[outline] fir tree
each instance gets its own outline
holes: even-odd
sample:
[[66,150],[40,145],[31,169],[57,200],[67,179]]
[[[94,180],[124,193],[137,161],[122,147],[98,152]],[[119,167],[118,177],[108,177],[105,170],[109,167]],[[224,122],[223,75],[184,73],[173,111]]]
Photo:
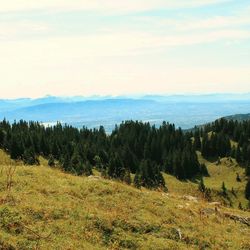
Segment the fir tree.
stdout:
[[31,148],[26,149],[24,152],[23,158],[24,164],[29,165],[39,165],[39,161],[33,149],[34,148],[29,147]]
[[126,169],[123,181],[127,184],[130,185],[131,183],[131,177],[130,172],[131,171],[127,170]]
[[202,176],[199,184],[199,188],[198,186],[199,190],[200,191],[203,193],[207,190],[206,189]]
[[118,153],[114,153],[116,154],[112,155],[108,166],[108,176],[112,177],[110,178],[114,178],[118,179],[123,180],[125,173],[125,169],[120,157]]
[[201,142],[199,130],[196,130],[194,136],[194,149],[197,150],[201,150]]
[[209,177],[210,176],[208,172],[207,167],[203,162],[200,166],[200,169],[201,175],[205,177]]
[[238,145],[236,150],[235,157],[236,161],[239,163],[241,163],[242,158],[240,146]]
[[245,173],[247,177],[248,175],[250,178],[250,164],[248,163],[245,169]]
[[152,162],[148,160],[142,160],[141,164],[140,162],[140,167],[135,176],[134,183],[136,187],[145,186],[143,187],[151,188],[155,188],[160,187],[164,188],[165,186],[165,182],[163,177],[160,171],[158,166],[157,166]]
[[202,156],[206,158],[207,157],[210,155],[210,148],[209,141],[207,133],[204,133],[202,140],[201,152]]
[[240,201],[238,207],[240,210],[243,210],[242,203]]
[[227,196],[227,189],[225,185],[224,181],[223,181],[221,189],[222,189],[222,194],[225,196]]
[[48,164],[50,167],[54,167],[55,165],[55,161],[53,155],[50,155],[49,157]]
[[248,178],[248,181],[246,185],[245,191],[245,195],[246,199],[248,199],[250,202],[250,178]]
[[87,176],[89,176],[93,174],[91,165],[88,161],[83,164],[81,164],[81,168],[79,172],[80,172],[80,174]]
[[141,180],[140,172],[138,169],[137,171],[134,178],[134,186],[137,188],[141,188],[142,185]]
[[74,152],[70,160],[70,165],[69,163],[70,168],[69,170],[73,173],[78,174],[76,175],[81,175],[83,172],[83,163],[80,157],[79,152],[77,148],[75,148]]

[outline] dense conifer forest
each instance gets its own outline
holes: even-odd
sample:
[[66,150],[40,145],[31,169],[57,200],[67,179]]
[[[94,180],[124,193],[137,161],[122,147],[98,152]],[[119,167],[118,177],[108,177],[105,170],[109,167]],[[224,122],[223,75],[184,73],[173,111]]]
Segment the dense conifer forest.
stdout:
[[[198,149],[205,158],[213,157],[219,159],[226,156],[234,158],[246,168],[246,174],[249,175],[250,151],[250,121],[239,122],[220,119],[215,122],[188,132],[180,129],[176,129],[174,125],[165,122],[158,128],[149,124],[136,121],[126,121],[117,126],[109,136],[102,126],[98,129],[89,129],[84,127],[79,129],[66,125],[58,124],[50,127],[46,127],[37,122],[29,122],[21,121],[11,124],[4,119],[0,124],[0,147],[10,154],[12,159],[21,160],[26,164],[33,165],[39,165],[38,155],[41,155],[48,159],[48,163],[52,167],[59,163],[63,170],[78,175],[91,175],[94,167],[101,172],[104,177],[118,179],[129,184],[131,183],[131,174],[135,174],[134,181],[134,186],[139,187],[157,188],[158,187],[165,188],[165,183],[161,171],[176,176],[179,180],[191,179],[208,175],[205,164],[199,164],[196,152]],[[230,139],[237,142],[237,147],[231,147]],[[249,185],[245,189],[249,189]]]

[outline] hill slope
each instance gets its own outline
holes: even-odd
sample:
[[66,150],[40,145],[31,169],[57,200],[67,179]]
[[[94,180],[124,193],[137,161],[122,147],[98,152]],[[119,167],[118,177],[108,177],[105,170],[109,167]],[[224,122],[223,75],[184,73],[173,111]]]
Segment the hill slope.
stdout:
[[[121,183],[103,179],[99,177],[79,177],[66,174],[57,169],[49,168],[45,160],[41,159],[41,166],[37,167],[22,166],[22,164],[11,161],[6,154],[0,150],[0,249],[7,249],[249,249],[249,227],[241,223],[226,218],[221,214],[228,213],[249,217],[249,213],[224,207],[220,208],[218,214],[213,213],[214,207],[203,200],[197,191],[197,184],[177,181],[174,177],[165,175],[169,190],[169,194],[145,189],[139,190]],[[17,164],[16,171],[13,177],[13,182],[10,190],[6,191],[6,174],[11,165],[14,169]],[[188,196],[182,196],[186,194],[192,194],[198,197]]]

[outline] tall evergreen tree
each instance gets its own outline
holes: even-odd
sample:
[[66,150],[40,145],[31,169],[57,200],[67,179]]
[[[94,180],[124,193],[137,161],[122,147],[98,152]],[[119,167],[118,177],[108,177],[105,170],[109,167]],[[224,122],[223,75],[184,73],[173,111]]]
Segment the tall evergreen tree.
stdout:
[[250,178],[248,178],[248,181],[245,188],[245,194],[246,200],[247,198],[250,202]]
[[200,134],[199,130],[196,130],[194,134],[194,149],[197,150],[201,150],[201,143]]
[[125,169],[120,157],[118,153],[116,153],[111,156],[110,161],[108,167],[108,174],[111,178],[115,178],[118,179],[123,180],[125,175]]
[[48,164],[50,167],[54,167],[55,166],[55,162],[54,157],[53,155],[50,155],[48,160]]
[[199,184],[199,187],[198,187],[201,192],[203,193],[207,190],[206,189],[202,176]]
[[160,171],[158,166],[157,166],[152,162],[148,160],[142,160],[141,164],[140,162],[140,167],[135,176],[134,183],[136,187],[138,187],[143,186],[148,188],[165,187],[165,182],[163,177]]

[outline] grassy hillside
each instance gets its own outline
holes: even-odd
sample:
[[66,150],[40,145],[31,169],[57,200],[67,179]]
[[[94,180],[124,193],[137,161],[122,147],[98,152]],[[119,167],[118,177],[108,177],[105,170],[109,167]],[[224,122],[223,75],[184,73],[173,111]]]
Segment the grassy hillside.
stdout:
[[[244,207],[248,207],[248,202],[245,198],[245,193],[244,195],[245,188],[247,181],[244,168],[240,167],[234,159],[226,158],[221,158],[221,164],[217,165],[216,162],[210,162],[206,160],[201,157],[200,153],[197,154],[201,163],[205,163],[209,171],[210,177],[205,177],[204,180],[205,185],[213,190],[214,199],[219,200],[226,204],[237,208],[240,201]],[[226,187],[228,191],[228,199],[223,198],[219,193],[221,192],[222,182],[224,182]],[[242,182],[237,182],[236,177],[238,172]],[[232,193],[232,188],[233,190],[235,194]]]
[[[249,218],[250,213],[232,208],[220,207],[218,213],[214,213],[214,206],[203,200],[201,195],[197,190],[197,184],[189,182],[180,182],[171,176],[165,175],[167,185],[169,189],[169,193],[148,190],[144,189],[139,190],[121,183],[96,177],[79,177],[64,173],[57,169],[48,168],[46,160],[41,159],[41,167],[30,167],[11,161],[7,155],[0,150],[0,249],[150,249],[249,249],[249,226],[234,221],[224,216],[224,212]],[[212,177],[205,179],[205,185],[215,189],[220,189],[222,179],[230,189],[233,185],[239,192],[239,196],[245,204],[242,194],[244,182],[237,184],[234,177],[237,170],[243,176],[242,169],[236,166],[229,167],[223,162],[219,169],[212,163],[207,163]],[[7,174],[9,169],[15,169],[11,188],[7,189]]]

